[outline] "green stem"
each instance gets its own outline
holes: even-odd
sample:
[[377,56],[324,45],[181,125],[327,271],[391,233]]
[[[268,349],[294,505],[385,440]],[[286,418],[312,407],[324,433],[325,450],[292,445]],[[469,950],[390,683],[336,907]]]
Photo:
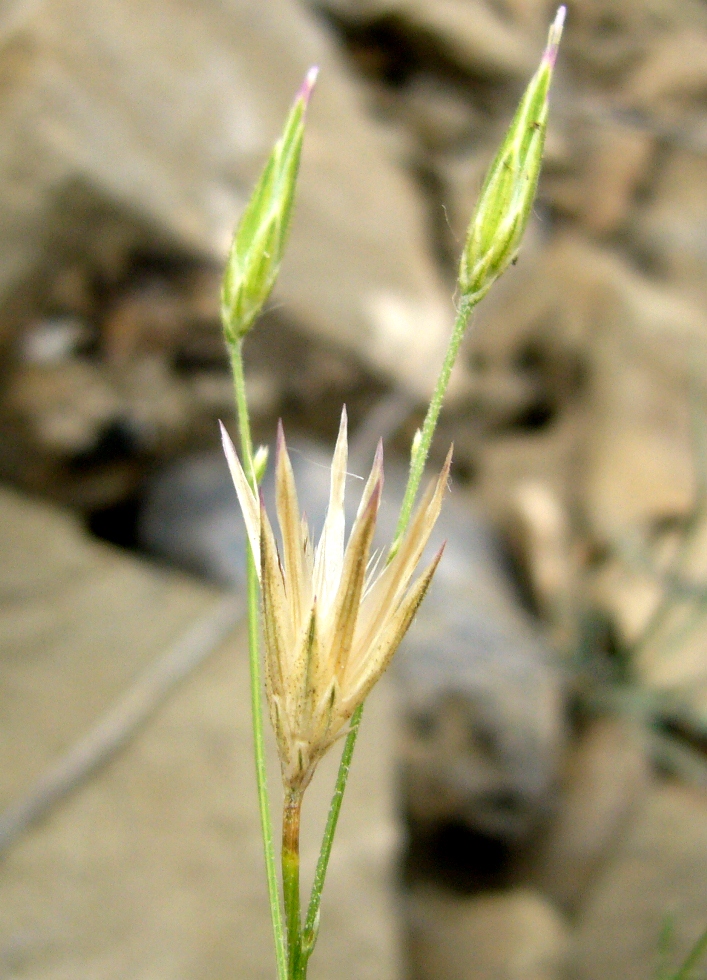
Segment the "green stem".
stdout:
[[[267,781],[262,713],[258,625],[259,621],[259,585],[252,549],[247,545],[247,596],[250,681],[255,764],[261,826],[264,848],[267,880],[276,955],[278,980],[287,980],[287,965],[281,907],[279,898],[275,856]],[[256,493],[257,487],[253,465],[252,441],[246,397],[242,353],[242,340],[229,345],[230,349],[242,455],[246,472]]]
[[450,341],[423,424],[419,442],[411,456],[410,470],[394,539],[388,557],[389,562],[397,551],[410,519],[413,507],[428,456],[432,440],[455,361],[464,335],[471,312],[480,297],[475,295],[461,299]]
[[[481,297],[473,296],[462,299],[444,360],[423,425],[420,440],[411,459],[410,471],[394,540],[387,561],[392,559],[407,528],[452,370],[466,329],[470,313]],[[333,842],[359,728],[363,709],[361,704],[353,714],[343,751],[317,865],[303,933],[300,977],[304,980],[308,960],[316,943],[321,897]]]
[[253,450],[246,393],[242,351],[243,342],[241,338],[229,345],[235,396],[241,448],[246,474],[256,495],[258,491],[253,469]]
[[316,942],[322,893],[344,793],[363,711],[363,705],[360,705],[353,714],[342,754],[333,796],[331,802],[321,848],[315,872],[313,884],[304,927],[302,957],[304,971],[302,977],[306,977],[306,965]]
[[297,980],[301,975],[302,934],[300,912],[300,884],[299,880],[300,862],[299,847],[302,794],[299,789],[290,789],[286,791],[283,807],[282,836],[282,862],[283,892],[287,927],[288,949],[288,980]]
[[670,980],[690,980],[693,971],[697,966],[707,951],[707,930],[705,930],[698,939],[680,968]]

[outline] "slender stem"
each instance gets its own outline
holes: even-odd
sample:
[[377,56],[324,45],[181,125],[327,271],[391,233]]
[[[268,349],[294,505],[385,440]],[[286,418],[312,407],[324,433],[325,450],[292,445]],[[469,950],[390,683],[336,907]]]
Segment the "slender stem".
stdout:
[[[481,296],[470,296],[461,301],[446,354],[423,425],[420,441],[411,459],[410,471],[394,540],[387,560],[392,560],[407,527],[451,374],[471,312]],[[305,979],[307,962],[316,942],[321,898],[330,855],[357,737],[363,709],[361,704],[353,714],[340,762],[337,778],[318,860],[303,933],[301,978]]]
[[302,794],[299,789],[287,789],[283,806],[282,837],[282,859],[283,891],[287,929],[288,947],[288,980],[296,980],[300,975],[302,936],[300,909],[300,858],[299,849]]
[[246,474],[251,483],[252,490],[257,494],[257,488],[253,468],[253,449],[246,393],[242,351],[243,342],[240,338],[229,346],[239,429],[241,448]]
[[707,951],[707,930],[705,930],[698,939],[680,968],[670,980],[690,980],[693,971],[696,967]]
[[[247,596],[250,681],[255,764],[261,826],[263,839],[269,899],[274,937],[278,980],[287,980],[286,951],[278,886],[268,790],[263,729],[258,627],[259,617],[259,604],[258,581],[252,550],[247,544]],[[230,346],[241,446],[245,470],[256,493],[257,489],[253,465],[252,443],[245,389],[241,340]]]
[[331,802],[315,874],[303,932],[303,960],[305,971],[307,961],[314,947],[317,938],[320,903],[328,865],[345,789],[364,706],[360,705],[353,714],[350,724],[350,729],[344,745],[333,796]]
[[388,558],[389,562],[397,551],[410,519],[415,499],[424,470],[432,440],[452,371],[471,312],[480,297],[474,295],[462,299],[457,314],[449,345],[435,387],[422,428],[420,440],[411,457],[410,470],[395,535]]

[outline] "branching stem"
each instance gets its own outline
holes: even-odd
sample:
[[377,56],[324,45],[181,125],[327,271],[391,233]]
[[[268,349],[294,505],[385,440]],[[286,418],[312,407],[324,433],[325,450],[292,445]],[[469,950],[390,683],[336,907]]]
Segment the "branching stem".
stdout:
[[[422,428],[420,440],[412,455],[409,474],[395,537],[388,556],[388,562],[394,556],[407,528],[451,374],[467,325],[470,315],[480,296],[464,297],[460,304],[447,351]],[[316,942],[318,929],[320,902],[332,846],[364,706],[360,704],[352,717],[342,755],[316,870],[304,928],[302,944],[302,980],[306,977],[307,962]]]
[[420,439],[411,456],[409,475],[399,517],[395,535],[388,557],[389,562],[397,551],[410,519],[415,501],[450,378],[468,322],[472,310],[480,298],[475,295],[461,300],[450,340],[421,431]]

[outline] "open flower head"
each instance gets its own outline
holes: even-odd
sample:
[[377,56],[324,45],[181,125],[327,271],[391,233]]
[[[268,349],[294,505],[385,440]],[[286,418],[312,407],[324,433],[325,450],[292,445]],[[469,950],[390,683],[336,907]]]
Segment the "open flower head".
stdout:
[[300,515],[293,473],[281,425],[278,432],[276,468],[276,510],[282,538],[282,556],[278,551],[273,531],[261,498],[259,502],[249,485],[228,434],[222,426],[224,448],[242,510],[261,585],[265,650],[266,693],[286,788],[306,788],[319,759],[343,732],[353,712],[361,704],[388,665],[424,597],[442,553],[443,548],[412,585],[411,580],[439,514],[451,462],[451,449],[439,478],[430,484],[393,559],[380,572],[371,571],[369,557],[383,485],[382,444],[378,448],[346,546],[344,497],[347,463],[347,421],[344,409],[332,464],[329,505],[318,545],[313,547],[307,523]]

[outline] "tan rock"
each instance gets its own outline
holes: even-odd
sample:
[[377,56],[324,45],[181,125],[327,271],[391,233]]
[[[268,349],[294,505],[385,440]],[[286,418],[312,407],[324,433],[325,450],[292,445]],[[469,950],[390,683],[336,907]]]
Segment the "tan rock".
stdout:
[[699,306],[686,300],[678,291],[655,283],[635,271],[616,256],[590,247],[576,238],[559,238],[550,250],[543,268],[548,291],[544,307],[556,310],[552,329],[560,348],[588,351],[584,400],[589,422],[577,472],[593,529],[600,538],[623,532],[630,526],[672,517],[684,517],[691,510],[694,494],[694,465],[687,397],[688,385],[702,377],[701,363],[707,363],[707,319]]
[[649,785],[649,765],[644,735],[635,725],[623,719],[606,717],[593,721],[570,750],[558,810],[540,846],[530,854],[519,876],[569,912],[576,912],[586,897],[596,877],[607,864],[626,829],[627,824],[643,801]]
[[593,602],[608,615],[624,648],[628,649],[639,642],[661,601],[663,590],[658,576],[639,568],[629,566],[625,560],[614,557],[603,563],[592,578],[590,592]]
[[575,471],[578,436],[583,420],[575,413],[568,412],[553,424],[536,431],[514,433],[487,440],[481,451],[478,470],[478,485],[482,500],[495,521],[502,526],[513,506],[513,499],[518,487],[528,481],[542,481],[561,499],[566,498]]
[[410,917],[410,964],[413,980],[542,980],[557,980],[564,976],[568,945],[567,930],[561,917],[540,895],[526,888],[466,898],[423,892],[414,895]]
[[583,980],[604,980],[609,976],[637,980],[656,974],[659,964],[659,945],[667,920],[674,927],[667,966],[675,971],[705,927],[705,882],[707,875],[707,800],[702,793],[674,784],[663,784],[652,790],[611,864],[603,871],[580,915],[573,951],[573,975]]
[[446,55],[468,70],[486,75],[523,77],[532,73],[541,52],[532,45],[524,34],[497,13],[492,4],[476,0],[471,4],[454,0],[401,0],[405,19],[417,30],[427,34],[442,47]]
[[[354,21],[369,21],[381,17],[397,17],[409,29],[438,47],[446,58],[455,62],[464,69],[481,75],[495,77],[507,75],[521,77],[534,71],[540,50],[535,50],[524,32],[485,0],[392,0],[325,0],[321,5],[342,17]],[[540,36],[539,47],[544,39]]]
[[516,485],[509,499],[508,510],[503,519],[502,529],[536,609],[549,630],[551,641],[556,650],[566,651],[571,649],[576,630],[576,610],[578,593],[577,558],[570,531],[569,516],[557,492],[545,480],[528,478]]
[[45,301],[54,272],[71,265],[86,265],[110,282],[120,277],[134,252],[186,256],[223,264],[235,223],[307,68],[319,63],[322,77],[310,110],[292,238],[275,299],[301,328],[332,340],[418,392],[428,392],[453,314],[453,304],[442,288],[427,250],[424,215],[414,188],[386,157],[376,132],[361,111],[359,100],[332,40],[310,13],[291,0],[261,6],[175,3],[167,10],[161,2],[42,0],[36,4],[13,4],[0,14],[0,47],[4,68],[0,123],[5,134],[0,153],[0,295],[6,313],[0,330],[5,334]]
[[405,125],[409,127],[421,145],[426,149],[433,152],[447,151],[467,141],[480,121],[478,111],[461,87],[455,87],[434,76],[422,74],[412,80],[400,93],[395,107]]
[[665,278],[704,306],[707,301],[704,270],[707,247],[704,230],[707,219],[707,176],[705,172],[703,153],[674,147],[669,153],[654,180],[649,200],[636,216],[632,226],[632,233],[642,254],[648,256]]
[[672,31],[656,39],[648,55],[629,76],[621,94],[622,100],[636,107],[646,108],[661,115],[685,108],[694,100],[701,100],[707,87],[707,31],[692,30]]
[[563,43],[564,56],[585,73],[589,72],[605,86],[612,81],[617,81],[650,51],[655,41],[684,17],[690,18],[698,8],[695,4],[673,5],[644,3],[640,0],[631,0],[618,4],[613,0],[586,0],[572,9]]
[[578,211],[578,217],[584,227],[594,234],[600,236],[613,234],[625,224],[629,217],[637,191],[645,181],[654,154],[654,139],[649,133],[636,129],[606,126],[596,131],[594,143],[585,171],[581,178],[581,205]]
[[[242,628],[176,689],[119,755],[50,811],[49,815],[3,854],[0,888],[0,961],[6,971],[34,980],[51,976],[210,978],[275,976],[254,777],[245,636]],[[0,495],[0,585],[4,599],[0,615],[0,696],[2,700],[0,808],[31,792],[37,778],[86,732],[151,664],[221,603],[219,594],[183,576],[161,570],[86,538],[76,522],[62,513],[3,491]],[[368,704],[334,847],[322,909],[320,941],[312,959],[311,975],[368,980],[397,980],[400,972],[391,878],[396,832],[391,796],[393,743],[390,690],[381,686]],[[305,881],[310,880],[337,759],[315,778],[304,808],[303,858]],[[271,753],[272,799],[281,798],[275,763]]]
[[115,388],[96,365],[88,361],[76,358],[67,363],[40,365],[29,365],[15,373],[6,395],[6,413],[20,421],[30,430],[28,442],[51,456],[58,457],[86,452],[95,447],[103,427],[111,424],[119,415],[122,405],[121,397]]
[[566,588],[570,576],[568,567],[569,555],[569,528],[567,516],[558,498],[547,485],[539,481],[528,480],[519,484],[515,489],[505,527],[505,533],[531,585],[531,591],[540,609],[548,612]]

